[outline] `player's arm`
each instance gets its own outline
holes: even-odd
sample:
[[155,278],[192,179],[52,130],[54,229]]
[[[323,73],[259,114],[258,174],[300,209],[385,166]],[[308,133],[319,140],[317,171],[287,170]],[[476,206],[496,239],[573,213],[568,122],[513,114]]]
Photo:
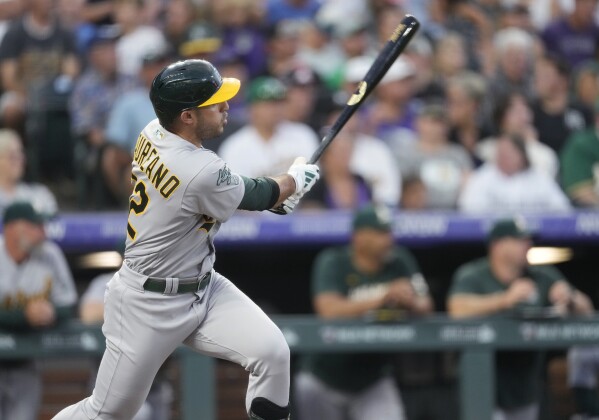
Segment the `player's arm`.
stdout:
[[290,168],[287,174],[271,177],[250,178],[241,176],[245,187],[244,195],[238,207],[239,209],[260,211],[278,207],[282,204],[289,203],[290,197],[296,196],[297,200],[287,207],[290,213],[303,195],[309,191],[319,178],[319,170],[317,166],[312,164],[307,164],[304,158],[297,158],[294,163]]
[[241,175],[245,188],[244,195],[238,208],[243,210],[262,211],[278,206],[285,200],[295,192],[295,180],[289,175],[283,175],[275,177],[271,177],[249,178]]
[[362,316],[366,314],[370,311],[382,307],[385,301],[385,296],[382,296],[369,299],[356,301],[351,300],[339,293],[335,292],[324,292],[316,295],[313,302],[316,313],[321,317],[330,319],[337,318],[354,318]]

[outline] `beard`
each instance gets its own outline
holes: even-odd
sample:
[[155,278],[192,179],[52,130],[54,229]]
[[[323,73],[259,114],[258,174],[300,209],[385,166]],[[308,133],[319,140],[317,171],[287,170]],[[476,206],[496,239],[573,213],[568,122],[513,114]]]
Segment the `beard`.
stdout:
[[210,140],[216,138],[222,134],[224,130],[224,121],[227,117],[227,113],[225,112],[222,119],[220,124],[216,125],[211,125],[206,123],[205,120],[201,117],[195,133],[197,138],[202,141]]

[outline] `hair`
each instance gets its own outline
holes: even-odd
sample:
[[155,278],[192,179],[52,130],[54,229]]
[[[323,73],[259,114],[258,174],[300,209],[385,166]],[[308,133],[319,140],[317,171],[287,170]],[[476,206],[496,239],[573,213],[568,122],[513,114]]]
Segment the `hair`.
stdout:
[[487,85],[485,79],[477,73],[470,71],[465,71],[451,77],[448,81],[448,85],[453,85],[463,90],[469,98],[477,102],[481,102],[483,99],[487,91]]
[[542,60],[546,61],[555,68],[559,75],[566,79],[568,79],[571,73],[571,67],[568,62],[559,56],[553,53],[547,53],[543,54]]
[[525,95],[515,90],[511,90],[502,95],[498,97],[495,103],[492,114],[492,121],[495,130],[498,134],[502,132],[502,128],[503,121],[513,101],[517,97],[521,97],[529,106],[529,102]]
[[2,128],[0,131],[0,155],[4,153],[10,144],[10,143],[15,141],[20,143],[21,140],[17,132],[11,129]]
[[535,41],[534,37],[524,30],[517,28],[511,27],[509,28],[501,29],[494,35],[493,43],[495,50],[501,55],[511,48],[516,48],[528,51],[532,51],[535,45]]
[[519,135],[513,134],[509,134],[503,133],[499,139],[505,139],[511,143],[516,149],[520,154],[523,160],[525,170],[526,169],[530,168],[531,164],[526,148],[526,143],[523,137]]

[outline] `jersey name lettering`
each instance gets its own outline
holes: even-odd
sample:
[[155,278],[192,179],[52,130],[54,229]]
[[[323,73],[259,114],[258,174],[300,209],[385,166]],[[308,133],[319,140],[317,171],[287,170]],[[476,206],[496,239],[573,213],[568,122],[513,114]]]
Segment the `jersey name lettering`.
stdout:
[[156,149],[148,139],[141,133],[135,145],[133,160],[137,162],[141,171],[145,172],[152,185],[167,200],[181,183],[177,176],[173,174],[169,176],[170,171],[162,161]]

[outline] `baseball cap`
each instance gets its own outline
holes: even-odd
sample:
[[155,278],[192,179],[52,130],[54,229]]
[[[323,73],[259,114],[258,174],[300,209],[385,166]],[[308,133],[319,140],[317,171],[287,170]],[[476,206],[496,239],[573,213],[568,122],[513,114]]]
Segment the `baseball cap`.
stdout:
[[377,206],[370,204],[360,209],[354,214],[352,226],[354,231],[365,228],[375,229],[384,232],[390,232],[392,229],[392,216],[389,208],[382,206]]
[[418,115],[422,117],[428,117],[438,121],[447,121],[447,113],[445,108],[441,104],[437,103],[431,103],[423,106],[419,111]]
[[523,220],[511,218],[509,219],[502,219],[496,222],[488,233],[488,241],[491,242],[507,237],[516,238],[532,238],[532,234],[526,227]]
[[312,86],[320,84],[320,79],[313,69],[308,66],[296,66],[287,72],[282,76],[282,80],[286,86],[291,87],[297,87]]
[[[365,56],[359,56],[349,59],[346,65],[344,78],[346,82],[355,83],[362,81],[375,60],[373,57]],[[415,75],[415,67],[407,60],[400,57],[391,65],[386,74],[382,78],[381,83],[387,83],[404,79]]]
[[209,25],[201,24],[197,24],[190,27],[187,31],[184,40],[179,47],[179,55],[183,57],[192,57],[201,54],[209,54],[218,51],[222,44],[222,40],[215,28]]
[[44,223],[43,217],[37,212],[35,210],[31,204],[27,202],[15,202],[7,207],[4,212],[3,219],[3,224],[6,225],[11,222],[19,220],[23,220],[28,221],[34,224],[41,225]]
[[262,101],[278,101],[283,100],[286,96],[286,89],[284,84],[279,80],[273,77],[263,76],[255,79],[251,82],[248,88],[248,101],[251,103]]

